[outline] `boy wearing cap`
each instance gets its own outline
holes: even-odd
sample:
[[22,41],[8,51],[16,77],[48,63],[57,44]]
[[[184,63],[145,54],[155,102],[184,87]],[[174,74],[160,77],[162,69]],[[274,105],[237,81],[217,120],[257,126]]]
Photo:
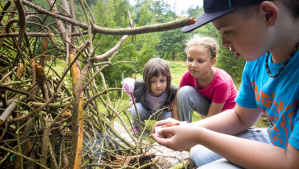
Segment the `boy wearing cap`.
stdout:
[[[154,133],[150,136],[160,144],[172,149],[180,151],[191,148],[191,157],[196,166],[202,168],[252,168],[275,168],[282,169],[299,167],[299,84],[299,4],[299,0],[275,0],[271,1],[257,0],[204,0],[204,9],[205,13],[198,17],[195,24],[183,28],[182,32],[189,32],[211,21],[222,36],[222,45],[229,48],[238,57],[244,58],[247,62],[243,72],[239,93],[236,99],[237,104],[235,108],[200,121],[186,125],[164,128],[158,133],[167,137],[157,137]],[[271,124],[268,129],[251,129],[264,112]],[[155,123],[154,127],[176,122],[173,118]],[[227,160],[218,160],[222,158]]]

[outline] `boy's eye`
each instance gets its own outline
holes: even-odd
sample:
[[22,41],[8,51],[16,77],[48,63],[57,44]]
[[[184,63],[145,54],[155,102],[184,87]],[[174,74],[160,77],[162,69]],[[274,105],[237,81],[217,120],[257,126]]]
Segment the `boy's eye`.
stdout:
[[229,30],[227,31],[222,32],[227,35],[230,35],[232,31]]

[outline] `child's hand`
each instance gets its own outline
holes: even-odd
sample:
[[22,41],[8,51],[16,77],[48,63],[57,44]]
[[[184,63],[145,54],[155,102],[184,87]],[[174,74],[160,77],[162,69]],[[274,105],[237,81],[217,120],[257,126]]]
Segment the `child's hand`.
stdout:
[[172,105],[168,105],[168,111],[172,111]]
[[172,118],[167,118],[167,119],[156,122],[152,129],[152,133],[155,133],[155,127],[156,127],[168,124],[178,123],[179,121]]
[[186,125],[182,125],[170,127],[163,128],[161,129],[159,134],[168,137],[159,137],[155,134],[151,134],[150,137],[155,140],[159,144],[174,150],[177,151],[182,151],[187,150],[199,143],[198,142],[197,138],[200,133],[200,127],[197,127],[193,125],[188,124]]
[[133,101],[130,101],[129,107],[130,109],[133,105]]

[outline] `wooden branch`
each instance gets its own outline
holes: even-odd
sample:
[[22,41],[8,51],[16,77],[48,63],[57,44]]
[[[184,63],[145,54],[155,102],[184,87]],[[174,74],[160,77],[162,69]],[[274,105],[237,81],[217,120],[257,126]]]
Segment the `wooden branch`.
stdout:
[[10,104],[1,115],[0,118],[0,125],[3,125],[4,123],[7,119],[11,113],[15,108],[17,105],[17,101],[22,101],[27,97],[23,95],[21,96],[15,101]]
[[18,68],[16,67],[14,67],[11,71],[4,75],[0,81],[0,84],[11,74]]
[[[109,129],[110,129],[112,133],[124,143],[131,148],[134,148],[135,146],[126,140],[121,136],[120,137],[119,133],[116,133],[118,132],[114,129],[113,128],[107,120],[102,118],[103,117],[99,117],[103,119],[102,120]],[[134,140],[133,138],[132,140]]]
[[50,127],[54,125],[54,124],[59,118],[70,106],[73,102],[73,100],[71,100],[58,114],[51,123],[50,126]]
[[[48,37],[53,36],[55,35],[47,33],[35,32],[27,32],[26,35],[30,37]],[[19,35],[19,33],[15,32],[13,33],[0,34],[0,38],[14,37],[18,37]]]
[[46,123],[46,120],[44,120],[44,126],[45,124],[43,132],[42,145],[41,157],[40,161],[41,163],[42,164],[46,166],[47,164],[48,155],[49,151],[49,146],[51,146],[49,139],[49,134],[50,130]]
[[129,163],[133,163],[134,162],[138,159],[143,161],[144,160],[148,160],[156,157],[155,156],[153,153],[149,154],[136,155],[132,156],[125,156],[115,155],[111,154],[111,156],[115,158],[117,162],[118,161],[122,163],[124,160],[123,166],[125,166],[125,167],[129,165]]
[[17,45],[20,47],[21,47],[25,32],[26,25],[26,21],[24,9],[22,2],[21,1],[23,0],[14,0],[15,4],[16,5],[19,16],[19,33]]
[[4,33],[9,33],[9,30],[12,24],[17,23],[19,23],[19,19],[18,18],[14,18],[9,20],[8,20],[4,26],[3,30],[1,31]]
[[[110,28],[100,27],[96,25],[93,25],[92,30],[93,33],[98,33],[112,35],[130,35],[147,33],[154,32],[158,32],[176,29],[179,28],[193,24],[196,22],[195,18],[186,18],[182,19],[166,23],[144,26],[133,28],[126,28],[116,29]],[[86,30],[88,29],[88,25],[85,23],[80,22],[48,11],[35,5],[29,1],[23,0],[23,3],[27,5],[32,8],[33,8],[42,13],[63,21],[79,27]]]
[[110,109],[116,114],[122,124],[124,128],[135,143],[136,145],[137,143],[137,142],[134,138],[134,137],[130,131],[125,124],[125,122],[124,122],[122,117],[120,115],[115,109],[114,111],[114,108],[109,105],[106,101],[102,99],[102,102]]
[[[46,106],[49,108],[63,108],[70,102],[58,102],[54,103],[50,103]],[[35,102],[31,102],[30,105],[33,107],[37,107],[45,105],[46,103]]]
[[6,4],[4,6],[0,14],[0,24],[4,16],[5,12],[9,7],[11,3],[11,0],[8,0]]
[[97,56],[96,56],[94,61],[100,61],[105,59],[112,54],[118,50],[122,44],[128,37],[128,35],[124,35],[126,36],[123,36],[115,46],[105,53],[101,55]]
[[54,98],[53,96],[52,98],[50,98],[47,102],[42,105],[37,109],[23,116],[16,118],[14,118],[8,121],[9,124],[12,124],[22,120],[28,119],[27,118],[32,116],[36,113],[37,113],[49,105],[50,103]]
[[104,94],[107,94],[109,91],[122,90],[122,88],[109,88],[111,89],[106,89],[94,95],[86,102],[85,101],[84,108],[85,109],[88,104],[96,98]]
[[[65,33],[65,29],[63,25],[64,25],[61,20],[55,19],[56,24],[58,28],[61,38],[64,40],[66,39]],[[58,15],[56,14],[59,13],[55,4],[53,3],[56,2],[56,1],[51,0],[47,0],[48,3],[51,8],[52,6],[51,10],[54,15]]]
[[[30,93],[25,91],[19,90],[13,88],[7,87],[3,85],[0,84],[0,88],[1,88],[15,92],[20,93],[25,95],[30,96],[40,101],[44,101],[43,102],[45,101],[43,99],[33,95]],[[27,79],[26,81],[28,81]]]
[[49,40],[46,36],[44,39],[43,37],[42,49],[41,54],[42,52],[42,57],[41,55],[39,64],[43,67],[45,66],[45,59],[46,59],[44,55],[45,54],[47,53],[48,43]]
[[9,149],[2,146],[0,146],[0,149],[4,150],[11,153],[26,159],[34,163],[35,163],[43,168],[47,169],[51,169],[49,168],[44,165],[43,165],[40,163],[31,159],[31,158],[26,157],[28,156],[24,156],[24,155]]
[[171,167],[170,169],[184,169],[190,165],[190,161],[189,160],[185,160],[185,161],[181,163],[176,165],[176,166]]

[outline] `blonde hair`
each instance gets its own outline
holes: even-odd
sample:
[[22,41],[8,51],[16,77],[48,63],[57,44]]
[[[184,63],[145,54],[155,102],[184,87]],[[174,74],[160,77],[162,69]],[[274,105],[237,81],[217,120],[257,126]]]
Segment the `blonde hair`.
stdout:
[[217,52],[218,54],[219,46],[217,42],[214,38],[200,36],[202,35],[197,35],[194,35],[189,39],[186,41],[186,46],[185,50],[186,54],[188,52],[189,48],[194,46],[197,47],[203,47],[207,49],[210,55],[211,59],[212,59],[216,58]]

